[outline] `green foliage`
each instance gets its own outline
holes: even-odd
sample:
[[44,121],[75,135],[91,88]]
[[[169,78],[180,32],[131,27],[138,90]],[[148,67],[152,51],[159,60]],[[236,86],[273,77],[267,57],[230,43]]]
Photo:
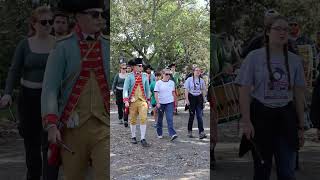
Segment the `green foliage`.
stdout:
[[[176,1],[168,0],[113,0],[111,3],[111,60],[112,67],[111,72],[113,75],[117,70],[120,56],[122,56],[127,60],[139,55],[145,58],[146,63],[150,64],[156,69],[161,69],[173,62],[177,63],[179,71],[187,65],[192,63],[196,63],[208,70],[209,68],[209,11],[204,7],[198,7],[195,0]],[[136,54],[133,52],[139,52]]]
[[320,5],[317,0],[294,0],[296,1],[288,0],[216,0],[213,4],[215,11],[215,28],[216,32],[226,32],[235,36],[240,39],[245,41],[249,39],[258,31],[262,29],[263,25],[263,18],[264,12],[268,9],[274,9],[283,15],[289,18],[291,17],[295,17],[298,19],[302,26],[303,33],[308,35],[313,36],[318,29],[320,23],[318,20],[320,16],[320,10],[319,12]]

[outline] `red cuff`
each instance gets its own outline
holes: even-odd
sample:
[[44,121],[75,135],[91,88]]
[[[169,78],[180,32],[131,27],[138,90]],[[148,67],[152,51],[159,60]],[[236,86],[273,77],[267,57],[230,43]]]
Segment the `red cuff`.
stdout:
[[46,115],[43,119],[43,120],[45,123],[46,124],[57,124],[58,118],[58,116],[54,114],[50,114]]
[[123,98],[123,102],[128,102],[129,100],[129,98]]

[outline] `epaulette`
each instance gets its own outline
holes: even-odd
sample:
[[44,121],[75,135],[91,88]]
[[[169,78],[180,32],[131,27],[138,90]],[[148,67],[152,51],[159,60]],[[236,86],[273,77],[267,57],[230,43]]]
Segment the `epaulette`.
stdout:
[[66,40],[72,37],[73,33],[69,33],[68,35],[63,36],[59,38],[57,38],[56,42],[60,42],[61,41]]
[[110,40],[110,36],[102,34],[101,33],[101,37],[104,39],[109,41]]

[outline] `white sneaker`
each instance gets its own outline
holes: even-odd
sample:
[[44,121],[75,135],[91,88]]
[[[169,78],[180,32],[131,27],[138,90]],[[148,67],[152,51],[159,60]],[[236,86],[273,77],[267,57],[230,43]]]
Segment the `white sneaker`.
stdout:
[[164,137],[162,136],[158,136],[158,139],[162,139]]

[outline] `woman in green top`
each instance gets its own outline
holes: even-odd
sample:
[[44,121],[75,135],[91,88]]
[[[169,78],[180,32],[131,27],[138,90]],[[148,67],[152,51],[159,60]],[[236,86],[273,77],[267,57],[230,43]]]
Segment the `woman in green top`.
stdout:
[[155,81],[151,81],[150,87],[151,95],[151,104],[153,108],[153,114],[155,121],[154,127],[156,127],[157,121],[157,115],[156,102],[154,90],[156,82],[157,81],[160,80],[161,80],[161,74],[160,72],[156,72],[155,74],[156,78],[156,81]]
[[53,22],[53,18],[51,10],[47,7],[43,6],[33,10],[31,17],[29,37],[20,41],[16,48],[12,63],[8,73],[4,95],[0,101],[0,106],[5,107],[12,104],[12,99],[11,97],[16,80],[20,80],[21,86],[19,96],[18,108],[19,122],[19,133],[24,139],[24,143],[27,168],[27,180],[40,180],[42,172],[42,160],[41,151],[43,132],[41,113],[41,96],[42,82],[48,56],[55,43],[55,38],[49,35],[51,31]]
[[126,116],[123,123],[124,113],[124,108],[125,108],[123,100],[123,95],[122,97],[123,91],[123,87],[125,79],[127,76],[127,71],[126,73],[127,67],[125,63],[124,63],[120,65],[120,72],[115,75],[112,86],[112,90],[111,94],[115,94],[116,96],[116,103],[118,107],[118,114],[119,124],[123,124],[124,123],[125,127],[128,127],[128,118],[127,120]]

